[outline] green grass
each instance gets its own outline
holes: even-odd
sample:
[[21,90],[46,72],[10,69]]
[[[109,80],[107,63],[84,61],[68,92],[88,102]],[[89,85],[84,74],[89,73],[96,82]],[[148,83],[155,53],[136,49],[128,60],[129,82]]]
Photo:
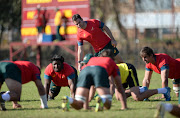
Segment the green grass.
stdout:
[[[30,83],[23,85],[22,88],[21,102],[19,102],[22,106],[24,108],[16,110],[12,109],[12,103],[10,102],[6,102],[6,107],[8,110],[4,112],[0,110],[0,118],[15,118],[13,117],[22,118],[57,118],[55,117],[64,118],[152,118],[155,112],[157,104],[161,101],[166,101],[162,100],[156,100],[153,98],[158,97],[162,96],[160,95],[155,95],[150,98],[151,101],[147,101],[138,102],[134,101],[131,97],[127,99],[127,104],[129,109],[124,111],[120,110],[121,106],[120,102],[113,98],[111,110],[104,110],[103,112],[99,112],[97,113],[93,111],[86,111],[82,110],[78,111],[72,108],[71,108],[69,112],[63,112],[61,108],[61,97],[65,95],[69,95],[70,93],[68,87],[64,87],[62,88],[60,94],[54,99],[56,100],[48,101],[48,103],[49,109],[40,109],[40,102],[38,92],[36,87],[35,86],[34,82],[30,82]],[[153,73],[152,79],[151,80],[150,89],[156,88],[160,88],[161,86],[161,82],[160,75]],[[142,84],[142,80],[144,76],[144,70],[138,70],[138,76],[140,84],[141,86]],[[172,90],[171,95],[173,100],[168,103],[178,104],[178,98],[175,97],[175,94]],[[90,105],[93,109],[95,106],[95,100],[93,100],[90,104]],[[6,85],[4,83],[1,91],[6,91],[7,89]],[[168,113],[166,113],[166,117],[169,118],[176,118]],[[170,79],[169,80],[169,85],[172,89],[172,83]],[[43,77],[43,73],[42,76],[42,82],[44,83]]]

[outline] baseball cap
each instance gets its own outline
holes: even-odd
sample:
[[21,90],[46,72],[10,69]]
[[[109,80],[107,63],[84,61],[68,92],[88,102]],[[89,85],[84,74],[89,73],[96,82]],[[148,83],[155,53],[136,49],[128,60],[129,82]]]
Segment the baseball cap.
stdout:
[[84,60],[80,62],[83,63],[88,63],[89,60],[91,60],[89,59],[93,57],[93,54],[89,54],[91,53],[87,54],[86,54],[83,59]]

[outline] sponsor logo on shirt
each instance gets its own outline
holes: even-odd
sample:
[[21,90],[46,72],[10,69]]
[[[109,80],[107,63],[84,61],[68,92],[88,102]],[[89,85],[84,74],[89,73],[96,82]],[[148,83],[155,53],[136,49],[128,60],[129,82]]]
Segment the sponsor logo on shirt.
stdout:
[[62,78],[65,78],[65,75],[62,75]]
[[114,53],[116,53],[116,50],[114,48]]

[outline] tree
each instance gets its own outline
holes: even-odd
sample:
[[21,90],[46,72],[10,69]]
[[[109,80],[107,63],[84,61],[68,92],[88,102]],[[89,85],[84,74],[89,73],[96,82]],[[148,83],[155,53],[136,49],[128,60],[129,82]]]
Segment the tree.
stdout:
[[4,29],[12,30],[10,29],[14,28],[17,28],[19,31],[20,33],[21,19],[21,0],[0,0],[0,12],[1,10],[0,17],[0,26],[1,30],[0,37],[0,44],[2,39],[2,33],[3,35]]

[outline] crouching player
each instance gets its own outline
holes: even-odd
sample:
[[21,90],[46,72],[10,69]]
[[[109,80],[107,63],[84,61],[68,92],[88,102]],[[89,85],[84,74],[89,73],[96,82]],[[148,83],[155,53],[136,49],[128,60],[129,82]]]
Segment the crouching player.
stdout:
[[32,63],[27,61],[16,61],[14,62],[0,62],[0,88],[4,81],[5,81],[6,84],[9,90],[10,91],[5,92],[1,92],[0,95],[1,110],[6,110],[5,105],[5,101],[13,101],[13,108],[17,108],[22,106],[16,102],[19,101],[20,101],[20,97],[21,93],[22,84],[24,84],[31,81],[34,81],[38,89],[39,94],[40,96],[41,104],[41,108],[48,108],[47,103],[47,101],[44,88],[41,81],[40,74],[40,69]]
[[45,83],[45,89],[47,96],[49,93],[49,99],[53,99],[59,94],[61,87],[68,87],[70,88],[71,96],[74,97],[75,90],[76,86],[77,76],[77,72],[75,68],[71,66],[64,62],[64,58],[62,56],[58,55],[54,55],[51,59],[51,63],[47,66],[44,73]]
[[122,88],[121,80],[120,76],[119,69],[116,64],[113,60],[113,53],[111,50],[107,49],[108,50],[104,50],[104,53],[108,53],[109,57],[92,57],[89,61],[87,65],[83,68],[79,75],[78,79],[76,92],[75,99],[71,97],[65,96],[63,98],[62,108],[64,111],[69,110],[69,104],[74,108],[78,110],[82,108],[83,108],[84,103],[86,107],[85,109],[87,109],[89,108],[88,101],[89,94],[89,90],[92,85],[94,85],[99,96],[96,97],[96,106],[95,111],[102,111],[105,106],[106,109],[110,109],[112,100],[112,94],[111,96],[110,91],[109,86],[110,88],[108,76],[113,76],[114,81],[117,89],[117,96],[121,103],[121,109],[126,109],[127,107],[126,103],[126,99],[123,87]]

